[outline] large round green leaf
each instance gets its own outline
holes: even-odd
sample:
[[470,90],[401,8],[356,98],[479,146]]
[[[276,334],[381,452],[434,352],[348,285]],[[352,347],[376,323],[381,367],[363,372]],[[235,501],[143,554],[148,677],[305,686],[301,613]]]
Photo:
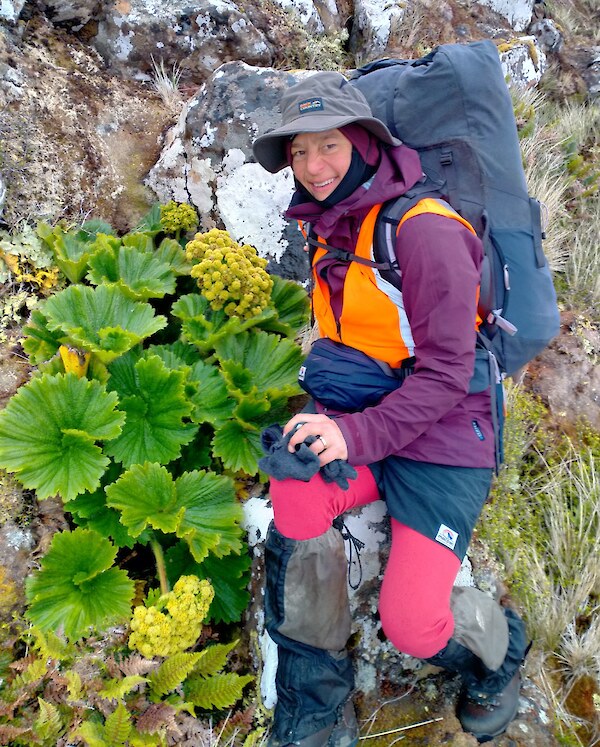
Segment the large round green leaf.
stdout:
[[185,421],[191,415],[192,405],[186,395],[186,372],[178,370],[170,370],[157,355],[153,355],[137,360],[130,354],[114,362],[110,368],[111,375],[109,386],[119,394],[120,408],[126,412],[126,421],[121,434],[106,447],[106,452],[126,467],[147,462],[169,463],[180,455],[182,446],[192,440],[197,430],[197,425]]
[[159,260],[154,254],[129,246],[122,246],[115,249],[107,248],[97,252],[89,261],[90,270],[88,274],[89,280],[95,284],[115,285],[125,295],[135,300],[145,301],[150,298],[163,298],[165,294],[174,292],[175,286],[175,275],[168,263]]
[[300,389],[297,382],[297,375],[304,356],[299,345],[290,340],[258,330],[252,330],[244,334],[229,335],[219,340],[215,345],[216,355],[225,370],[225,362],[234,362],[247,371],[253,386],[260,392],[284,391],[289,397],[299,393]]
[[64,336],[61,341],[71,343],[78,347],[95,353],[103,363],[108,363],[126,352],[143,340],[166,326],[167,320],[162,316],[155,316],[153,308],[149,304],[133,300],[127,297],[114,286],[101,285],[95,288],[78,285],[71,285],[45,302],[42,310],[48,321],[48,328],[53,331],[60,330]]
[[42,558],[41,569],[28,578],[26,584],[26,593],[29,604],[27,615],[34,623],[44,630],[63,630],[67,638],[76,639],[89,633],[91,628],[100,629],[129,616],[134,592],[134,585],[125,572],[113,567],[116,551],[110,541],[93,531],[78,528],[74,531],[55,534],[46,556]]
[[116,393],[108,393],[99,382],[78,377],[72,374],[50,376],[45,373],[21,387],[0,413],[0,467],[15,473],[25,487],[36,490],[39,499],[59,494],[66,501],[85,491],[93,491],[99,486],[101,477],[108,465],[108,459],[94,442],[113,439],[120,433],[125,416],[115,408],[118,401]]
[[219,558],[232,552],[239,553],[243,548],[241,527],[242,509],[235,497],[233,481],[228,477],[209,472],[200,471],[186,472],[175,481],[165,467],[155,464],[135,465],[113,484],[106,488],[107,504],[122,512],[122,522],[133,536],[137,536],[148,527],[171,533],[185,540],[195,560],[199,563],[211,552]]

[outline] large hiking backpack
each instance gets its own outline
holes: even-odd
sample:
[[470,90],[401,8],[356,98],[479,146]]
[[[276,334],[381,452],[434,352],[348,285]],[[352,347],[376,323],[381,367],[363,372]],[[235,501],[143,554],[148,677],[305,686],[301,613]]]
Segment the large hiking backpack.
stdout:
[[[393,265],[395,227],[407,210],[425,196],[440,195],[472,225],[483,242],[485,255],[480,294],[480,316],[485,320],[480,329],[475,374],[470,391],[478,391],[492,384],[487,363],[498,364],[500,374],[514,374],[545,348],[559,330],[559,314],[550,270],[542,248],[541,204],[528,195],[511,97],[506,84],[496,46],[489,39],[468,44],[443,44],[418,61],[385,59],[355,70],[350,80],[367,98],[374,116],[384,121],[395,136],[419,152],[426,179],[403,197],[386,204],[380,212],[374,240],[375,260],[382,265]],[[386,275],[399,288],[401,279],[397,271]]]

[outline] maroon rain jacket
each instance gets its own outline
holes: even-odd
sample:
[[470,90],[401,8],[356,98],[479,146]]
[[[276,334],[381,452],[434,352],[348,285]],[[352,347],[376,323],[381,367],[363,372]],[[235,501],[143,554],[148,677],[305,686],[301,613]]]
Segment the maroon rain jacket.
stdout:
[[[401,386],[376,405],[358,413],[339,414],[320,409],[335,418],[347,442],[349,463],[356,465],[370,464],[392,455],[439,464],[469,467],[495,467],[494,440],[489,391],[468,395],[468,389],[474,366],[476,300],[483,254],[480,240],[458,221],[434,214],[423,214],[408,219],[398,232],[396,254],[402,274],[402,295],[415,344],[416,370]],[[311,228],[329,244],[353,252],[362,221],[372,207],[402,194],[421,178],[422,170],[417,152],[402,145],[383,150],[380,166],[372,179],[343,201],[330,208],[324,208],[312,202],[298,202],[298,192],[285,217],[311,222]],[[337,260],[327,260],[332,263],[327,272],[333,312],[339,314],[347,264]]]

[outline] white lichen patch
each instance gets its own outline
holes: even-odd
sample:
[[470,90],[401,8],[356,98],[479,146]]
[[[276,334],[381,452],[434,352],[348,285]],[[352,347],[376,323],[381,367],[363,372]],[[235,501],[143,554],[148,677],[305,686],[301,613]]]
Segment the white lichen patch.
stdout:
[[546,67],[546,56],[539,46],[537,39],[533,36],[525,36],[514,40],[510,43],[510,48],[504,51],[500,49],[500,57],[503,70],[511,84],[519,88],[529,88],[533,85],[538,83]]
[[277,174],[268,174],[259,164],[240,163],[230,151],[224,158],[224,163],[238,164],[222,172],[217,181],[216,197],[218,209],[226,229],[236,241],[254,246],[261,257],[271,257],[279,263],[288,243],[282,238],[288,222],[282,216],[293,194],[293,179],[290,169],[285,169]]
[[531,19],[534,0],[478,0],[481,4],[489,7],[496,12],[505,17],[516,31],[523,31],[528,25]]
[[258,544],[264,543],[269,525],[273,517],[273,510],[267,496],[256,496],[249,499],[243,503],[243,518],[241,524],[243,528],[247,533],[247,540],[250,547],[254,547]]
[[[197,209],[201,215],[210,213],[214,207],[212,186],[215,178],[215,174],[210,159],[192,158],[187,176],[186,190],[192,203]],[[175,197],[176,201],[183,201],[185,200]]]

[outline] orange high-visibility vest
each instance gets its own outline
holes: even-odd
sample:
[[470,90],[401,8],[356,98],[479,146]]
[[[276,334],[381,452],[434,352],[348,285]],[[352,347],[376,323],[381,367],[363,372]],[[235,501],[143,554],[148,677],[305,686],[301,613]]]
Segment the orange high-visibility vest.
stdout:
[[[394,368],[400,367],[403,361],[414,357],[414,343],[401,292],[382,277],[376,268],[350,261],[344,283],[342,312],[337,322],[330,305],[329,287],[315,269],[317,263],[326,253],[326,249],[318,248],[313,259],[314,286],[312,299],[314,316],[319,328],[320,336],[344,343],[388,364]],[[475,234],[471,225],[447,205],[432,198],[425,198],[420,201],[402,217],[397,230],[411,217],[425,213],[433,213],[457,220]],[[358,256],[374,261],[373,240],[375,223],[382,204],[373,207],[363,221],[354,253]],[[478,316],[475,323],[476,328],[481,321]]]

